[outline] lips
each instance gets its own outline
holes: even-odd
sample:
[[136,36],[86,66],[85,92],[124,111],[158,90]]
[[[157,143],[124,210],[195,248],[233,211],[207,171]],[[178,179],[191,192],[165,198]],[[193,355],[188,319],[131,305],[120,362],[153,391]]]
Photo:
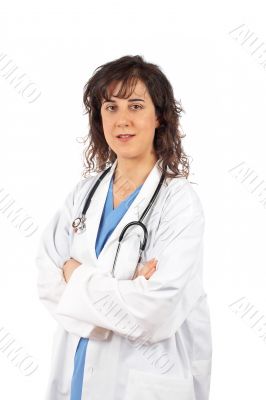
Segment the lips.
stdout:
[[120,138],[127,138],[132,136],[136,136],[133,134],[120,134],[115,137]]
[[127,143],[132,141],[135,135],[133,134],[119,134],[121,135],[117,135],[116,139],[121,143]]

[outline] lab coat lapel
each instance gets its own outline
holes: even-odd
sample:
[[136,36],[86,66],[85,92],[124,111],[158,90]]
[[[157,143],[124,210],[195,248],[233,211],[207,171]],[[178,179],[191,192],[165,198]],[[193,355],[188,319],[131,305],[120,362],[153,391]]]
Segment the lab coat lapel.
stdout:
[[[86,218],[87,228],[85,232],[87,245],[89,250],[90,255],[90,259],[93,261],[93,265],[97,267],[99,261],[99,257],[97,260],[95,249],[96,240],[99,227],[107,195],[110,182],[117,164],[117,160],[115,160],[109,172],[105,176],[97,188],[91,200],[91,202],[86,214]],[[98,178],[103,172],[102,172],[96,177]],[[97,178],[95,182],[96,184]]]
[[[74,234],[71,249],[71,257],[78,260],[79,262],[84,263],[91,267],[97,268],[99,261],[96,256],[95,247],[96,239],[101,218],[107,194],[110,182],[117,163],[117,159],[111,167],[109,172],[104,177],[98,186],[92,198],[85,216],[86,218],[85,222],[86,228],[84,232]],[[89,183],[81,203],[78,208],[76,217],[80,216],[86,200],[90,192],[100,176],[104,173],[102,172],[95,176],[92,182],[88,181]]]

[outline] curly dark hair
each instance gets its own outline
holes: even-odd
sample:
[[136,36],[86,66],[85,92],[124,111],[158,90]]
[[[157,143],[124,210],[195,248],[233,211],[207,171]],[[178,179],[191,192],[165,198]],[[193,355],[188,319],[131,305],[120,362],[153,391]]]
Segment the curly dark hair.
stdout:
[[[98,67],[84,87],[83,102],[85,106],[85,114],[89,113],[89,132],[83,143],[90,142],[84,151],[85,161],[84,165],[86,169],[82,174],[84,177],[91,172],[100,172],[104,170],[116,160],[116,155],[109,146],[105,139],[102,125],[101,110],[102,100],[109,101],[112,95],[108,90],[109,85],[114,82],[121,82],[121,86],[117,97],[127,99],[134,91],[137,81],[140,80],[145,84],[155,107],[155,112],[161,125],[155,129],[154,141],[153,145],[157,156],[161,161],[160,171],[165,173],[166,177],[172,178],[181,176],[187,178],[189,174],[189,165],[188,156],[184,153],[181,140],[185,135],[182,136],[180,130],[180,120],[181,114],[184,110],[181,105],[174,97],[172,86],[164,74],[157,65],[145,61],[141,55],[131,56],[127,55],[102,65]],[[166,171],[168,167],[172,173]],[[179,171],[179,164],[181,168]]]

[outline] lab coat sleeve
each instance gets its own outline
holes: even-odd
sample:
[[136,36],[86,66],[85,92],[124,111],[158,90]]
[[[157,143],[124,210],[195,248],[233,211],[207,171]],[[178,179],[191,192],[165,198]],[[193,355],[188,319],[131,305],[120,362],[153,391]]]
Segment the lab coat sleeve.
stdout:
[[161,215],[161,221],[156,233],[151,255],[158,259],[157,270],[148,281],[144,276],[140,276],[133,280],[118,280],[109,273],[96,270],[85,264],[80,265],[73,273],[62,295],[56,308],[58,318],[65,329],[70,332],[87,336],[90,324],[108,329],[131,340],[141,339],[147,342],[152,343],[169,338],[176,332],[196,303],[204,294],[201,279],[203,235],[204,229],[204,215],[199,197],[188,181],[183,181],[176,191],[170,194]]
[[[39,298],[45,307],[56,321],[60,324],[61,322],[55,311],[58,303],[67,285],[63,275],[63,265],[70,257],[71,231],[70,231],[73,219],[74,202],[80,187],[83,181],[80,181],[68,194],[63,204],[55,213],[42,232],[35,259],[35,263],[37,267],[37,287]],[[96,326],[92,323],[87,323],[87,337],[101,340],[105,340],[109,336],[110,331]]]

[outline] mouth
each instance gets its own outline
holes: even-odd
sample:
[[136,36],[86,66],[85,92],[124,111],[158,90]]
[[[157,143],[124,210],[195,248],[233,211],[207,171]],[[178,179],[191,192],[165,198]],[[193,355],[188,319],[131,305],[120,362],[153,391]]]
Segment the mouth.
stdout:
[[116,136],[117,139],[123,142],[125,142],[130,140],[136,135],[132,134],[120,134]]

